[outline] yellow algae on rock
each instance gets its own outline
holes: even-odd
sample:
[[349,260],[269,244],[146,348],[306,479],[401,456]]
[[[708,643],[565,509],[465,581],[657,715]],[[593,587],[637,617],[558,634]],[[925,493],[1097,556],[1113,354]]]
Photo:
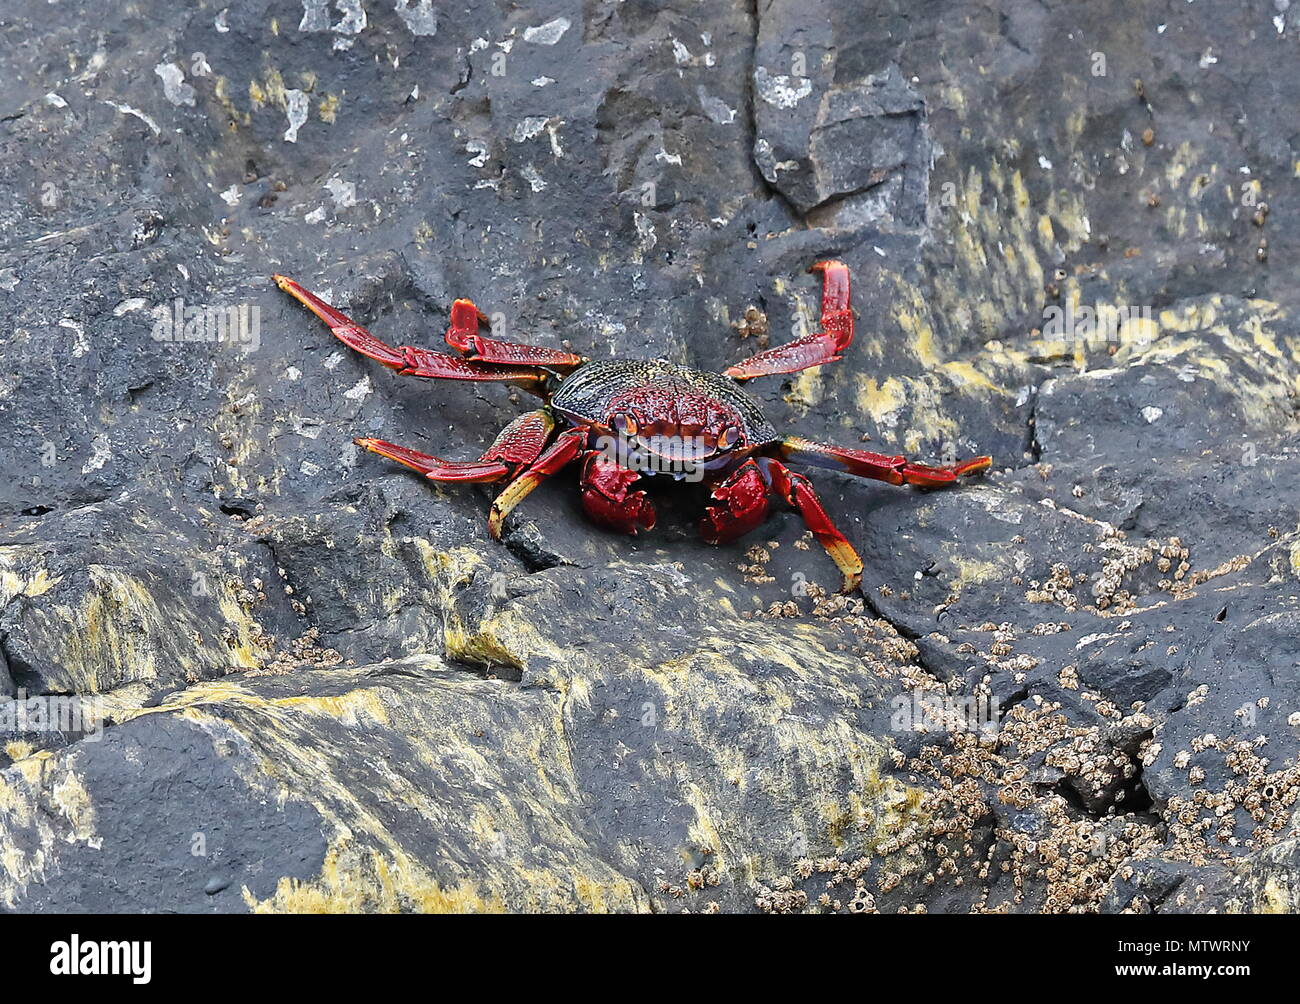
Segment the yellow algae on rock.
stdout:
[[[884,748],[846,712],[821,721],[800,708],[816,695],[834,691],[845,709],[885,700],[885,684],[869,675],[857,657],[828,650],[825,631],[809,623],[729,622],[727,632],[700,639],[682,659],[654,660],[655,646],[621,638],[615,660],[600,641],[592,654],[559,647],[549,634],[564,627],[530,618],[530,602],[547,607],[545,591],[522,598],[510,616],[533,634],[505,631],[509,646],[523,643],[550,660],[536,686],[523,688],[452,669],[433,656],[414,657],[383,665],[310,674],[326,690],[300,695],[282,678],[200,683],[126,722],[177,716],[238,753],[232,763],[255,797],[314,808],[331,849],[315,878],[282,878],[271,893],[244,891],[245,905],[261,911],[412,910],[636,911],[649,908],[649,869],[683,868],[700,857],[742,882],[775,869],[798,838],[820,853],[847,842],[860,826],[886,828],[903,800],[879,774]],[[643,843],[619,840],[612,857],[591,825],[593,765],[574,754],[597,739],[606,756],[624,761],[641,779],[650,819],[663,818],[666,805],[685,810],[677,836],[650,854]],[[784,821],[779,833],[758,840],[750,822],[756,802]],[[453,580],[471,572],[465,556],[443,551],[433,562]],[[355,733],[371,752],[359,765],[339,730]],[[624,713],[611,719],[610,694],[630,688]],[[745,736],[769,735],[778,746],[750,748]],[[718,732],[720,716],[736,719],[737,729]],[[401,759],[389,751],[400,736]]]
[[906,396],[902,382],[894,377],[886,378],[883,383],[878,384],[875,378],[860,374],[856,378],[857,385],[856,402],[859,412],[871,418],[878,426],[893,427],[897,422],[900,414],[906,403]]
[[321,100],[318,110],[318,114],[322,121],[331,124],[335,122],[341,101],[337,95],[328,93]]
[[[52,576],[40,570],[30,571],[22,582],[10,578],[0,585],[42,602],[29,604],[23,612],[22,635],[25,647],[40,646],[42,680],[47,688],[62,692],[101,693],[131,683],[158,679],[161,664],[171,673],[194,678],[232,668],[254,668],[264,653],[260,628],[238,602],[215,570],[207,581],[205,596],[193,595],[187,584],[168,587],[147,570],[137,572],[90,562],[83,577]],[[215,644],[194,644],[193,637],[204,626]],[[225,642],[215,637],[224,630]]]
[[240,892],[251,912],[265,914],[310,914],[414,912],[433,913],[505,913],[505,905],[499,897],[483,897],[468,880],[446,889],[404,855],[398,860],[387,860],[371,849],[359,850],[346,841],[329,848],[319,877],[309,881],[281,878],[273,895],[259,900],[244,886]]
[[[577,808],[577,785],[559,717],[545,711],[557,698],[448,669],[439,659],[423,655],[389,664],[397,673],[372,679],[363,668],[313,676],[332,679],[333,694],[276,694],[277,678],[199,684],[156,707],[137,711],[135,720],[177,715],[240,753],[232,764],[254,792],[276,792],[276,804],[308,803],[319,815],[331,846],[318,877],[309,881],[282,878],[273,895],[259,899],[246,889],[246,905],[261,911],[478,911],[511,908],[552,911],[645,909],[645,896],[635,882],[603,863],[574,828],[585,815]],[[409,844],[410,834],[391,830],[391,808],[399,806],[443,837],[440,848]],[[375,745],[371,759],[364,784],[359,783],[351,744],[339,741],[339,727],[360,733]],[[500,735],[510,754],[490,757],[476,753],[474,735]],[[393,761],[388,743],[401,736],[403,760]]]
[[39,555],[29,548],[18,546],[0,546],[0,606],[3,606],[19,595],[41,596],[58,584],[60,578],[50,576]]
[[0,773],[0,904],[14,910],[31,884],[45,881],[60,848],[78,844],[99,847],[102,839],[98,836],[95,810],[85,785],[72,766],[76,753],[63,753],[56,758],[46,751],[29,756]]
[[781,395],[787,403],[806,411],[820,404],[824,395],[824,367],[817,366],[809,368],[791,377],[789,389]]

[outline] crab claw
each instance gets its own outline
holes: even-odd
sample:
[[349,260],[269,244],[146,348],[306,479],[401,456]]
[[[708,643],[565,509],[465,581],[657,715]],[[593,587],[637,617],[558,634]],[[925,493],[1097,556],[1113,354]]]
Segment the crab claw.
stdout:
[[700,535],[707,543],[714,544],[737,539],[759,526],[766,516],[768,507],[768,485],[758,465],[750,458],[713,489],[709,498],[717,504],[708,506],[699,526]]
[[635,536],[639,531],[652,529],[656,521],[655,508],[644,491],[629,492],[628,488],[637,482],[641,476],[638,472],[622,467],[606,458],[600,453],[594,452],[589,454],[584,464],[582,475],[582,500],[585,511],[595,521],[610,528]]

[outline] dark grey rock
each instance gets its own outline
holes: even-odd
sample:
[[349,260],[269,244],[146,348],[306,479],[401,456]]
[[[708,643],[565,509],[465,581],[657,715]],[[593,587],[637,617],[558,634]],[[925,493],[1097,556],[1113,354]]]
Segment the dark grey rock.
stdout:
[[10,673],[6,657],[0,651],[0,698],[13,696],[16,689]]

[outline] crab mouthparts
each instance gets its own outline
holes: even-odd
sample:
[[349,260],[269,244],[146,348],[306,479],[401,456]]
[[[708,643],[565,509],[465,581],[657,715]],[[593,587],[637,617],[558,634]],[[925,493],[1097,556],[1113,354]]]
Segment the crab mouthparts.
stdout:
[[641,450],[655,455],[673,464],[684,464],[697,463],[711,457],[716,451],[716,447],[710,446],[703,437],[671,435],[634,436],[634,441]]

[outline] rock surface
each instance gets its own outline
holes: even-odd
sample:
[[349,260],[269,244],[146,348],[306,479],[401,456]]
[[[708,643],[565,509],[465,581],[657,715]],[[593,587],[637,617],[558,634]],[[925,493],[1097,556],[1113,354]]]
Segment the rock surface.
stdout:
[[[431,4],[425,0],[145,2],[110,12],[90,0],[10,0],[0,21],[0,425],[0,724],[0,910],[1295,911],[1300,904],[1296,793],[1300,792],[1300,331],[1296,319],[1296,12],[1265,5],[802,0]],[[452,298],[470,295],[510,338],[717,369],[806,327],[817,308],[808,263],[830,254],[853,267],[859,335],[840,364],[750,385],[781,429],[931,459],[993,453],[996,470],[963,490],[926,494],[821,473],[822,499],[868,564],[861,598],[832,597],[835,570],[792,514],[779,512],[739,547],[704,547],[685,503],[652,534],[630,542],[586,525],[570,477],[543,486],[515,515],[503,547],[486,536],[487,490],[434,488],[349,444],[371,434],[449,457],[475,457],[523,403],[508,389],[404,380],[349,352],[267,280],[273,270],[297,277],[394,344],[439,345]],[[81,699],[107,717],[98,734],[17,721],[13,694]],[[242,326],[206,326],[193,310],[233,309]],[[962,731],[973,709],[991,709],[996,730]],[[957,718],[915,721],[923,698]]]

